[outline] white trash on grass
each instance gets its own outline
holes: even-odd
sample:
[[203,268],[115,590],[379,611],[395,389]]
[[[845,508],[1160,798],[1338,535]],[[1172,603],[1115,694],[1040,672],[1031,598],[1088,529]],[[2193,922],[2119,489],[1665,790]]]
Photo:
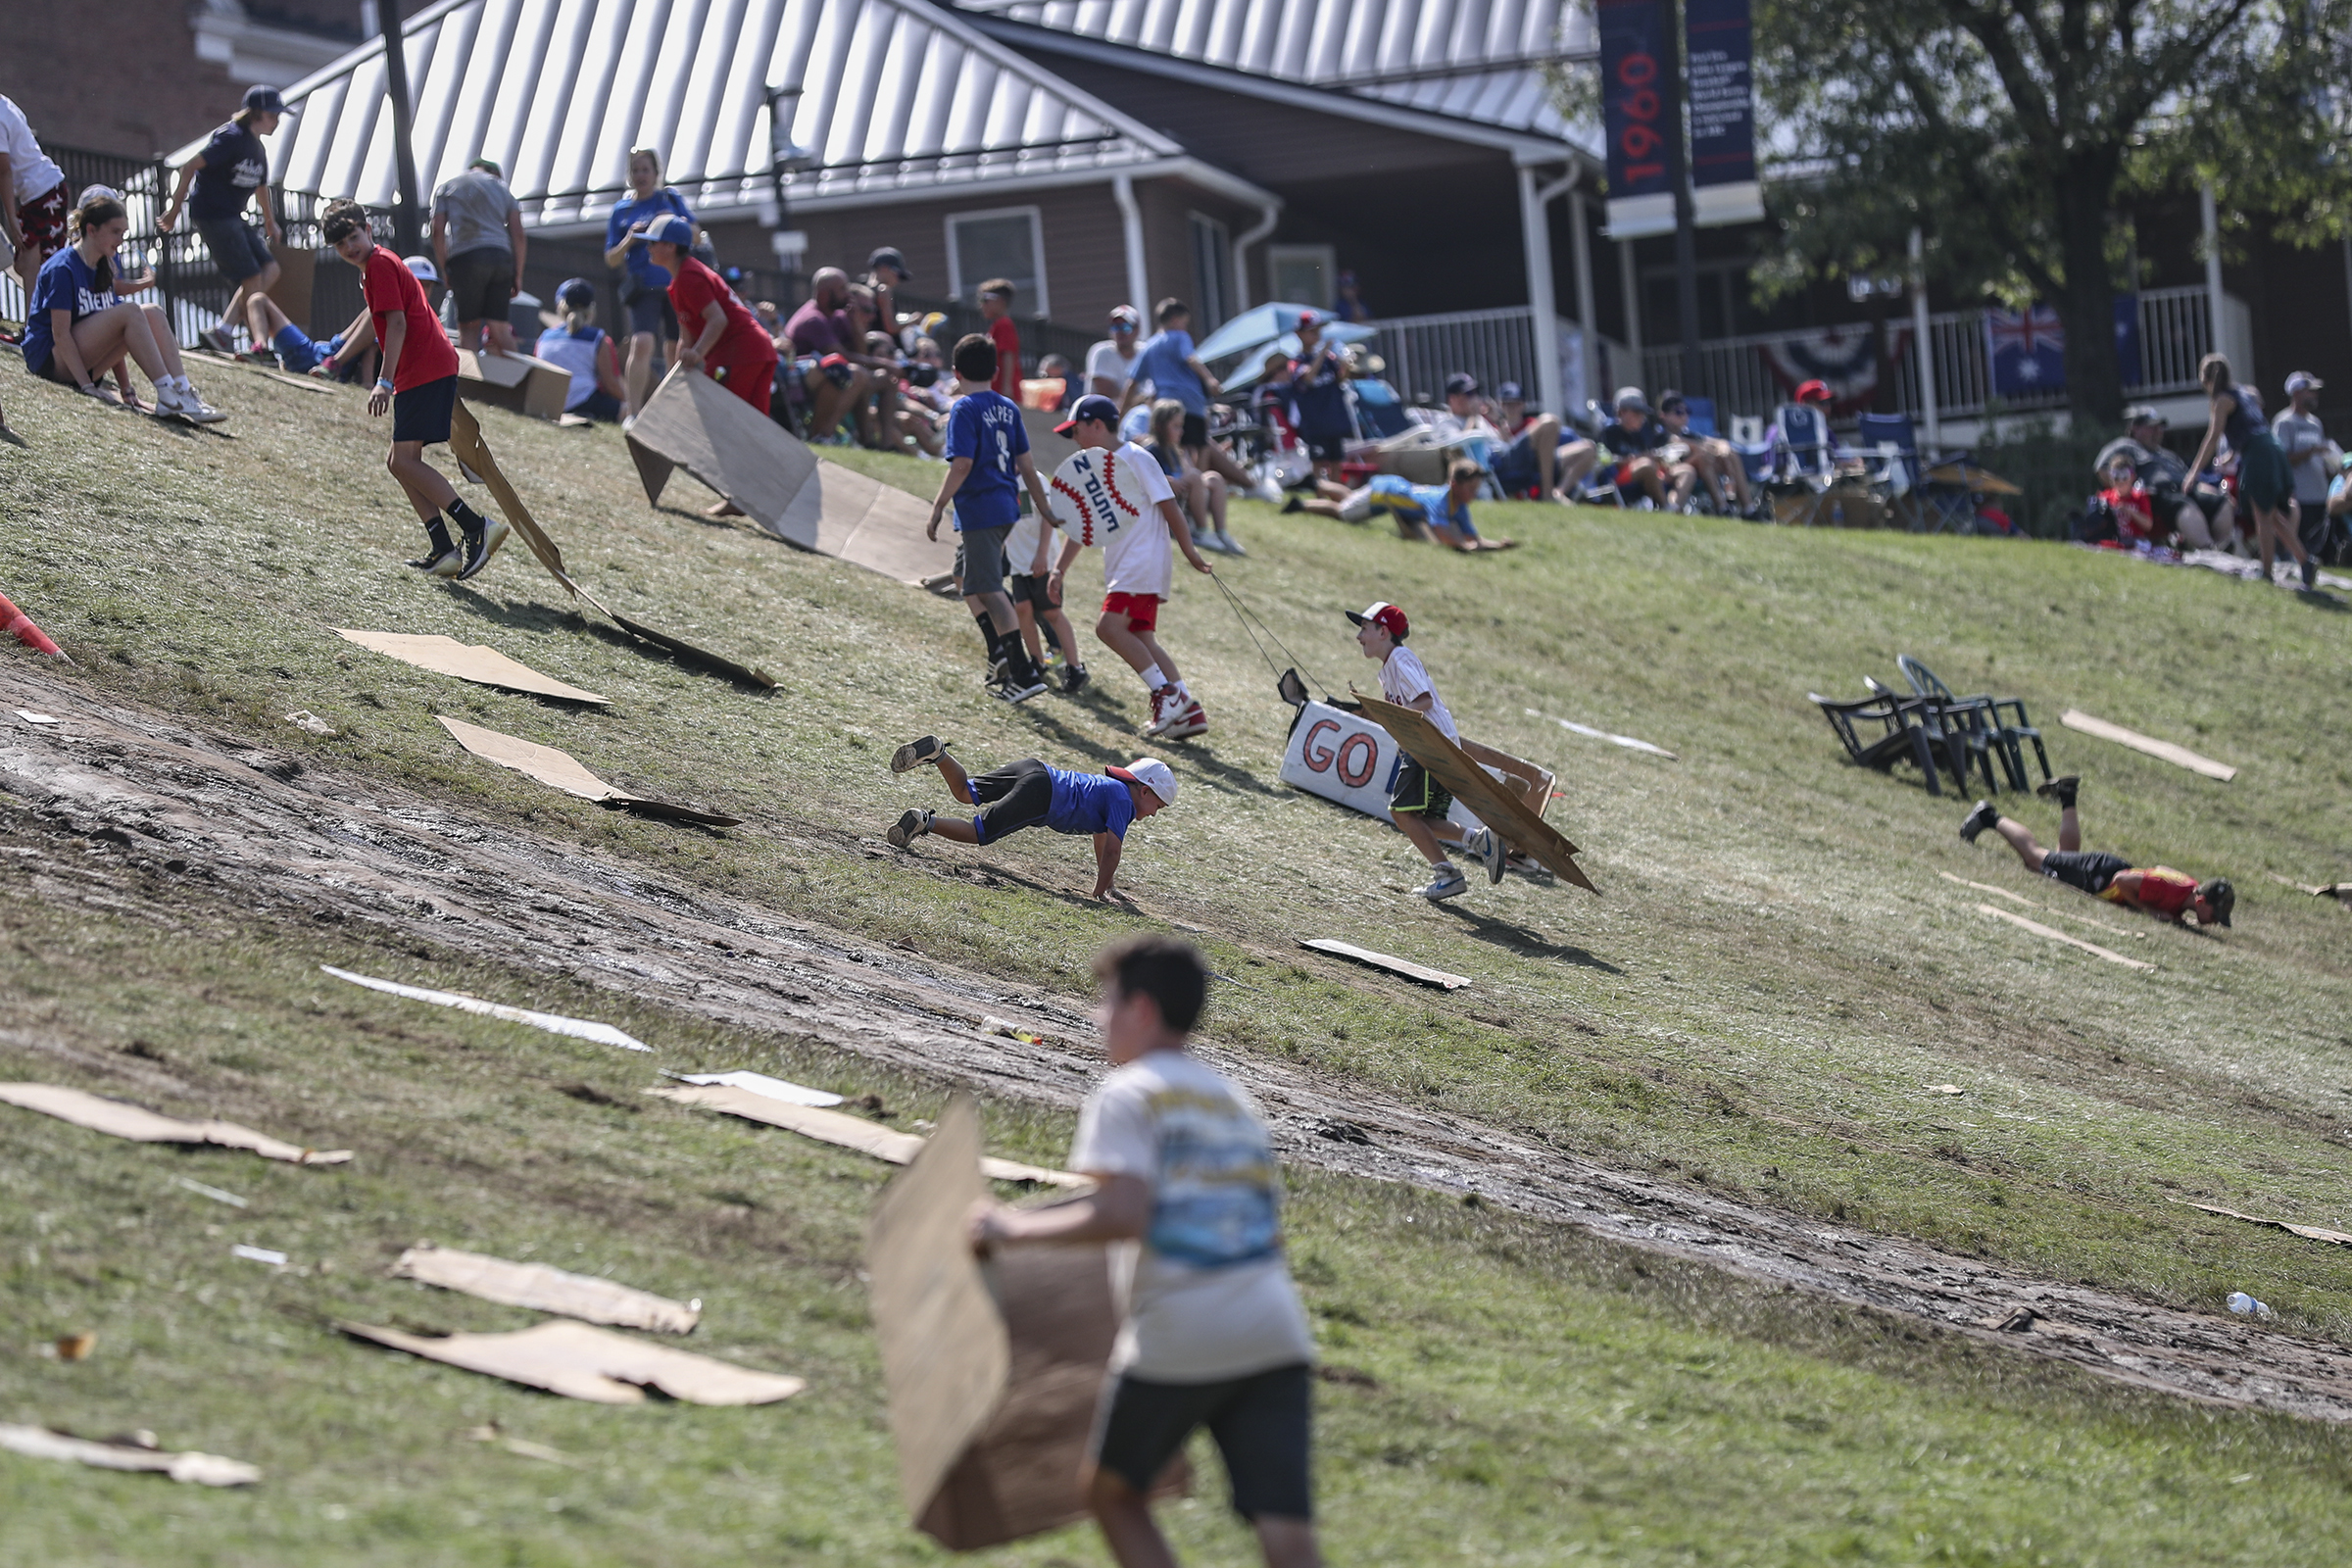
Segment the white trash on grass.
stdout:
[[650,1052],[652,1048],[610,1025],[487,1002],[473,997],[407,985],[346,971],[330,965],[320,965],[323,972],[350,983],[399,997],[529,1025],[554,1033],[639,1052]]

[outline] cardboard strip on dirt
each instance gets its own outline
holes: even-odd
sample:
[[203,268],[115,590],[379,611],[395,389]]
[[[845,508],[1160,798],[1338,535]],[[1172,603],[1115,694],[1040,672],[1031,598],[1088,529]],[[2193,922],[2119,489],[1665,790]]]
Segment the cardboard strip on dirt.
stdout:
[[1428,967],[1405,959],[1334,939],[1300,939],[1300,946],[1317,951],[1342,956],[1426,984],[1451,991],[1469,987],[1472,983],[1470,978]]
[[2352,1234],[2328,1228],[2298,1224],[2278,1219],[2252,1215],[2216,1205],[2169,1198],[2169,1201],[2216,1215],[2255,1225],[2278,1229],[2300,1237],[2338,1246],[2352,1247]]
[[0,1084],[0,1102],[47,1114],[84,1128],[131,1141],[214,1146],[239,1150],[283,1162],[311,1165],[341,1164],[353,1158],[350,1151],[320,1151],[299,1147],[230,1123],[216,1120],[190,1121],[171,1117],[134,1105],[68,1087],[22,1082]]
[[[899,1132],[846,1113],[790,1103],[740,1087],[712,1086],[660,1086],[646,1092],[683,1104],[698,1105],[792,1131],[812,1139],[902,1165],[912,1163],[927,1142],[916,1134]],[[981,1162],[984,1173],[993,1179],[1072,1188],[1092,1187],[1092,1183],[1080,1175],[1010,1160],[985,1156]]]
[[437,714],[436,718],[464,749],[474,756],[579,798],[651,815],[714,827],[739,826],[741,819],[672,803],[642,797],[605,782],[564,752]]
[[0,1449],[29,1457],[71,1462],[103,1469],[162,1474],[178,1483],[218,1487],[252,1485],[260,1481],[263,1473],[251,1463],[196,1451],[169,1451],[126,1443],[90,1441],[28,1425],[0,1424]]
[[321,964],[324,973],[353,984],[394,996],[528,1025],[553,1033],[639,1052],[650,1052],[653,1048],[610,1025],[487,1002],[466,995],[406,985]]
[[611,700],[535,671],[491,648],[462,644],[444,635],[415,635],[336,628],[339,635],[356,644],[419,668],[501,689],[589,705],[609,705]]
[[484,1254],[421,1245],[405,1250],[392,1269],[394,1277],[411,1279],[498,1303],[560,1314],[592,1323],[680,1335],[691,1333],[699,1321],[701,1303],[683,1303],[601,1278],[559,1270],[544,1264],[514,1262]]
[[338,1321],[341,1332],[429,1359],[587,1401],[613,1404],[642,1404],[651,1387],[680,1401],[714,1406],[761,1404],[788,1398],[807,1387],[802,1378],[752,1371],[720,1360],[631,1338],[584,1323],[555,1318],[518,1332],[424,1337],[381,1327]]
[[2061,714],[2060,722],[2069,728],[2125,746],[2208,777],[2227,782],[2234,777],[2237,768],[2204,757],[2173,743],[2156,739],[2075,710],[2069,710]]
[[2038,936],[2084,951],[2114,963],[2140,970],[2152,970],[2153,964],[2127,956],[2086,941],[2080,939],[2015,913],[1981,904],[1976,906],[1980,912],[2007,922]]

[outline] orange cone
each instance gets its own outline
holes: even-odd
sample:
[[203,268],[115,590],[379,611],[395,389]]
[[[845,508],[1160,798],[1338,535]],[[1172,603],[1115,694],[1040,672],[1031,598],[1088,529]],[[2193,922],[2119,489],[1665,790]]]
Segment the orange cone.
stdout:
[[13,633],[25,645],[40,654],[64,659],[63,651],[5,595],[0,595],[0,633]]

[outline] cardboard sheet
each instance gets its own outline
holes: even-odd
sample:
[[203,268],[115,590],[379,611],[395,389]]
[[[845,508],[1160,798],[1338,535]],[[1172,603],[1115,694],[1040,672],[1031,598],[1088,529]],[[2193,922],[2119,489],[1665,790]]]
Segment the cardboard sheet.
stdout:
[[414,666],[501,689],[590,705],[607,705],[611,700],[537,672],[491,648],[461,644],[448,636],[401,634],[335,628],[346,640]]
[[30,1457],[72,1462],[104,1469],[164,1474],[174,1482],[219,1487],[250,1485],[259,1482],[263,1472],[250,1463],[195,1451],[174,1452],[123,1443],[89,1441],[26,1425],[0,1424],[0,1449]]
[[2352,1234],[2328,1228],[2294,1223],[2277,1219],[2247,1214],[2222,1206],[2177,1199],[2167,1199],[2173,1202],[2208,1213],[2260,1226],[2278,1229],[2300,1237],[2338,1246],[2352,1247]]
[[2115,963],[2139,970],[2153,970],[2153,964],[2127,956],[2009,911],[1981,904],[1977,906],[1979,912],[2007,922],[2038,936],[2082,950]]
[[359,986],[415,1001],[521,1023],[553,1033],[639,1052],[650,1052],[653,1048],[610,1025],[487,1002],[466,995],[412,986],[371,977],[321,964],[323,973]]
[[840,1104],[845,1097],[838,1094],[817,1090],[751,1070],[736,1070],[727,1072],[697,1074],[664,1073],[670,1077],[685,1084],[740,1088],[767,1098],[805,1106],[825,1107]]
[[1472,982],[1470,978],[1428,967],[1408,960],[1334,939],[1301,939],[1300,946],[1317,951],[1342,956],[1420,982],[1451,991],[1468,987]]
[[1511,848],[1532,858],[1560,877],[1591,892],[1598,892],[1576,861],[1577,847],[1531,812],[1515,792],[1499,783],[1418,711],[1372,697],[1360,697],[1363,711],[1395,736],[1399,746],[1435,777]]
[[638,796],[604,782],[564,752],[437,714],[436,718],[468,753],[574,796],[651,815],[718,827],[739,825],[741,819]]
[[938,541],[924,538],[930,508],[917,498],[841,466],[823,461],[810,448],[705,375],[673,369],[639,414],[625,437],[651,504],[658,503],[671,473],[680,467],[718,493],[768,532],[802,549],[837,557],[912,585],[952,569],[956,548],[952,531],[943,525]]
[[405,1250],[392,1270],[394,1277],[412,1279],[498,1303],[561,1314],[587,1322],[680,1335],[691,1333],[700,1319],[700,1302],[683,1303],[597,1277],[562,1271],[541,1263],[519,1263],[458,1250],[421,1246]]
[[2060,722],[2066,727],[2128,747],[2206,776],[2225,782],[2233,778],[2237,768],[2204,757],[2173,743],[2153,738],[2074,710],[2069,710],[2061,714]]
[[[910,1164],[926,1146],[926,1140],[915,1134],[899,1132],[843,1112],[791,1103],[743,1088],[721,1085],[657,1087],[646,1092],[683,1104],[698,1105],[792,1131],[817,1141],[852,1150],[896,1164]],[[992,1179],[1074,1188],[1092,1186],[1082,1176],[1017,1161],[987,1157],[980,1160],[984,1173]]]
[[712,1406],[762,1404],[790,1397],[807,1387],[802,1378],[759,1372],[570,1320],[552,1319],[517,1332],[424,1337],[386,1328],[338,1321],[341,1332],[429,1359],[583,1400],[612,1404],[642,1404],[651,1387],[680,1401]]
[[299,1147],[227,1122],[181,1120],[74,1088],[21,1082],[0,1084],[0,1102],[46,1114],[84,1128],[132,1141],[178,1144],[202,1144],[246,1151],[270,1159],[299,1164],[321,1165],[347,1163],[353,1156],[350,1151],[321,1151]]

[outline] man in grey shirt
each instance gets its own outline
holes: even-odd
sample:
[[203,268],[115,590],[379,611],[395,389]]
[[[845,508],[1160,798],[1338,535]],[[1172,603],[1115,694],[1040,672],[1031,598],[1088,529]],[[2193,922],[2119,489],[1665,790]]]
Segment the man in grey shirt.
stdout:
[[431,238],[435,259],[449,294],[463,348],[479,349],[486,326],[490,348],[504,355],[516,349],[510,318],[511,301],[517,295],[526,247],[519,206],[503,179],[501,166],[487,158],[476,158],[465,172],[449,179],[433,193],[431,212]]
[[2316,413],[2323,382],[2308,371],[2296,370],[2284,382],[2290,405],[2274,419],[2273,433],[2286,455],[2292,472],[2298,530],[2308,549],[2325,536],[2328,491],[2331,476],[2323,425]]

